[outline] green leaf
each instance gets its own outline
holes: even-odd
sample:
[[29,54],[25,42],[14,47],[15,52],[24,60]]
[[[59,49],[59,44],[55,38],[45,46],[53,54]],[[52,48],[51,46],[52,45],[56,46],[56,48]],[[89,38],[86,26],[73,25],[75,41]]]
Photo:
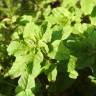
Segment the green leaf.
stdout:
[[35,96],[32,91],[32,90],[28,88],[28,89],[25,90],[26,96]]
[[18,49],[18,48],[20,45],[21,44],[17,41],[12,41],[9,45],[7,49],[9,55],[13,55]]
[[16,96],[36,96],[32,93],[31,89],[26,89],[26,90],[19,92],[21,93],[16,94]]
[[96,26],[96,22],[94,21],[96,21],[96,17],[92,17],[90,18],[91,20],[91,24]]
[[21,91],[20,93],[16,94],[16,96],[26,96],[25,91]]
[[55,25],[52,29],[53,33],[52,31],[52,35],[51,42],[52,42],[56,40],[61,40],[63,32],[63,27],[59,26],[60,25]]
[[51,24],[48,24],[47,27],[46,32],[43,34],[42,41],[46,43],[51,42],[52,34]]
[[49,72],[48,76],[48,80],[51,81],[55,81],[57,76],[57,71],[56,67],[50,72]]
[[25,22],[28,23],[32,22],[33,19],[32,16],[28,15],[25,15],[21,16],[19,23],[20,23],[20,24]]
[[66,8],[67,7],[74,6],[75,5],[77,1],[75,0],[66,0],[68,1],[64,0],[63,0],[62,5],[62,6]]
[[72,29],[72,33],[75,34],[80,34],[85,33],[83,32],[87,30],[87,24],[83,23],[85,24],[77,23],[76,23],[74,27]]
[[96,77],[95,77],[91,75],[88,76],[88,77],[91,81],[92,83],[96,84]]
[[65,25],[67,25],[70,17],[70,12],[66,9],[63,8],[63,7],[59,7],[57,8],[52,10],[53,15],[54,17],[53,18],[57,19],[55,21],[56,23],[64,26]]
[[44,11],[44,13],[43,13],[45,17],[45,18],[49,15],[51,11],[51,7],[49,5]]
[[59,45],[61,41],[62,40],[55,40],[52,44],[53,49],[48,55],[50,58],[55,59],[56,54],[58,50]]
[[26,71],[24,71],[21,76],[18,82],[18,86],[16,90],[17,95],[15,96],[18,96],[22,94],[25,94],[22,96],[33,96],[35,95],[31,92],[33,91],[30,89],[35,87],[35,79],[32,74],[30,74]]
[[80,1],[81,7],[82,12],[86,15],[91,14],[92,10],[93,10],[94,4],[93,0],[82,0]]
[[29,54],[27,56],[27,54],[23,56],[22,55],[18,55],[16,58],[15,62],[14,62],[12,67],[11,68],[8,73],[8,75],[13,76],[11,77],[15,78],[21,75],[22,73],[26,68],[28,63],[32,62],[33,59],[33,55],[35,54],[31,53]]
[[41,40],[39,40],[38,43],[38,47],[40,47],[40,48],[45,50],[42,50],[46,52],[44,53],[48,53],[49,51],[48,45],[44,42]]
[[71,55],[68,63],[68,67],[67,72],[69,73],[69,77],[75,79],[77,78],[78,74],[76,70],[75,71],[77,58]]
[[71,71],[69,74],[69,77],[73,79],[77,79],[78,75],[77,71],[73,70],[75,71]]
[[[45,65],[41,68],[41,72],[45,72],[46,74],[46,70],[50,69],[51,64],[48,59],[47,61],[46,59]],[[47,72],[48,72],[48,71],[47,70]]]
[[29,47],[24,44],[24,42],[15,41],[11,41],[11,42],[8,47],[7,50],[9,55],[14,55],[15,56],[19,55],[23,55],[27,53],[29,49]]
[[25,61],[26,63],[26,57],[22,56],[18,56],[17,58],[16,56],[16,61],[14,62],[12,67],[11,68],[8,73],[8,75],[13,76],[11,77],[15,78],[21,75],[22,71],[23,72],[26,67]]
[[64,40],[68,38],[71,34],[72,33],[72,29],[71,26],[65,26],[63,29],[62,41],[63,40]]
[[41,51],[39,49],[37,53],[38,54],[35,54],[34,58],[33,63],[32,76],[33,74],[34,78],[38,76],[40,74],[41,70],[41,65],[40,64],[42,63],[43,59],[43,55]]
[[52,42],[52,48],[53,48],[49,54],[48,55],[50,58],[60,60],[64,60],[69,58],[69,55],[70,53],[67,47],[65,47],[62,40],[54,40],[56,41]]
[[34,78],[32,75],[33,74],[28,74],[27,72],[23,72],[18,82],[19,86],[24,90],[29,88],[30,89],[35,87],[35,83]]
[[32,47],[33,46],[34,47],[38,39],[39,40],[41,38],[42,34],[40,31],[40,27],[35,24],[33,23],[35,22],[31,22],[27,24],[26,25],[24,29],[23,38],[24,36],[25,41],[28,45]]

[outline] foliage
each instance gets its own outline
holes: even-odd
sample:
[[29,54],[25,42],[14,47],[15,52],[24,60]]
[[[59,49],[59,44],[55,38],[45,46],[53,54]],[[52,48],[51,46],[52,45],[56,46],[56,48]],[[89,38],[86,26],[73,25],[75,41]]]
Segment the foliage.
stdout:
[[[55,95],[64,91],[71,88],[71,86],[76,86],[80,83],[77,82],[83,82],[81,79],[83,78],[86,82],[90,81],[90,84],[94,84],[96,89],[96,65],[95,67],[96,59],[96,25],[95,21],[96,17],[96,0],[15,0],[17,1],[11,0],[1,0],[0,3],[0,59],[0,80],[2,81],[10,76],[10,80],[17,80],[11,83],[17,87],[13,87],[15,90],[15,92],[11,91],[12,87],[8,87],[11,93],[5,94],[7,96],[18,96],[57,96]],[[88,90],[93,87],[93,85],[90,85],[89,89],[81,94],[83,96],[92,96],[96,93],[89,91]],[[71,96],[71,92],[69,95]],[[84,74],[83,69],[85,72]],[[78,89],[81,90],[83,89]]]

